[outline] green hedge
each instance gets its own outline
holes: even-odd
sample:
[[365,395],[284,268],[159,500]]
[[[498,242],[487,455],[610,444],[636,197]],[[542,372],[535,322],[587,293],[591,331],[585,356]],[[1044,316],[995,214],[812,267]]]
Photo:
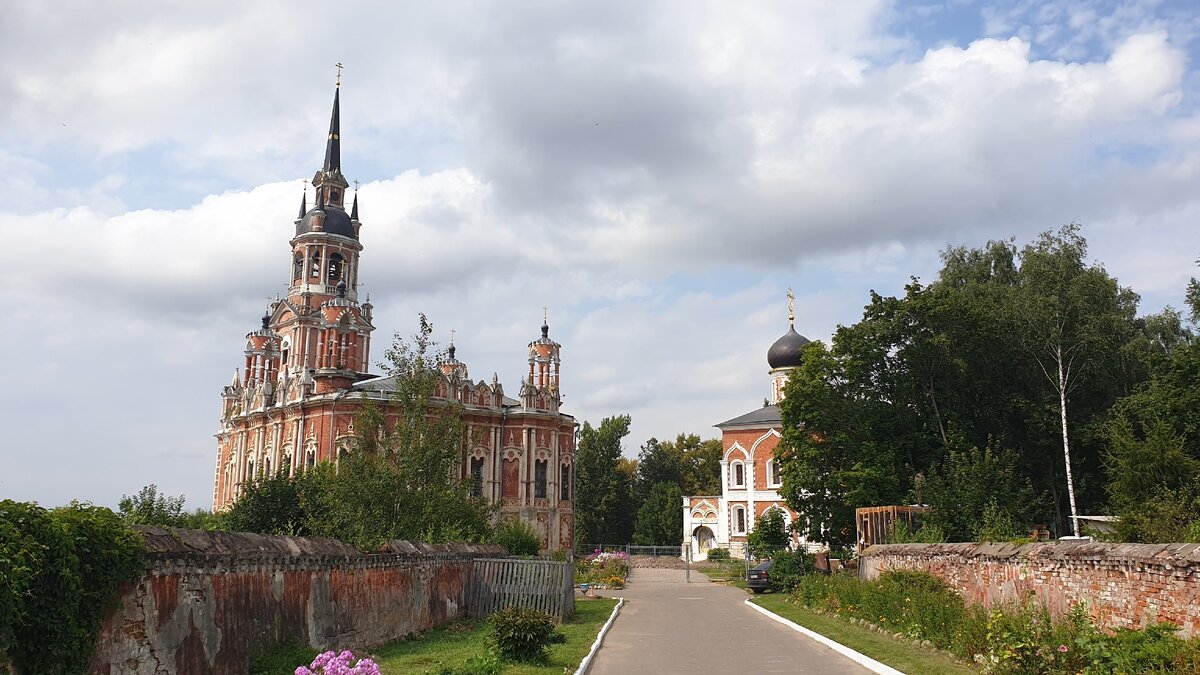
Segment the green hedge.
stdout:
[[72,675],[86,672],[95,647],[96,636],[104,616],[112,606],[120,583],[137,577],[144,569],[142,539],[109,509],[78,503],[48,511],[34,504],[4,500],[0,502],[0,653],[6,653],[19,673],[36,673],[40,675]]

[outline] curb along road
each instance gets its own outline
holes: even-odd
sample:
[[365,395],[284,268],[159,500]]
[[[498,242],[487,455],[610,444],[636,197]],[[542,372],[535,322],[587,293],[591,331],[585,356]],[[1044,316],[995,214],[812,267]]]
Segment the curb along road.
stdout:
[[589,652],[585,657],[573,675],[586,675],[591,666],[596,653],[602,645],[605,636],[611,627],[623,605],[625,601],[623,597],[620,597],[609,618],[600,631]]
[[879,675],[905,675],[903,672],[886,665],[829,638],[778,615],[754,603],[749,599],[745,599],[745,604],[772,619],[822,644]]

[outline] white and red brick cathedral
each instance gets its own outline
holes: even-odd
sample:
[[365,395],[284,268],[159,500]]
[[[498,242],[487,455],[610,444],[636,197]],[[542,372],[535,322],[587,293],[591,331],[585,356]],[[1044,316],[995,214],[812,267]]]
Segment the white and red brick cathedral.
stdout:
[[[778,405],[784,394],[784,386],[790,373],[801,365],[803,348],[810,341],[795,331],[792,294],[789,289],[789,330],[769,347],[767,358],[772,384],[770,403],[762,407],[716,425],[722,431],[721,495],[683,496],[684,521],[683,528],[683,547],[690,547],[693,560],[704,560],[712,548],[727,549],[733,557],[745,558],[747,537],[762,514],[771,509],[780,510],[787,525],[794,523],[798,517],[780,494],[781,476],[774,451],[781,438],[781,417]],[[792,532],[792,546],[816,550],[824,547],[806,542],[800,532]]]
[[[340,85],[335,95],[323,166],[312,179],[316,205],[308,209],[306,187],[290,247],[287,297],[273,302],[258,329],[246,335],[244,368],[222,392],[222,417],[217,450],[213,504],[214,511],[228,509],[237,499],[247,481],[285,468],[291,474],[304,471],[318,462],[336,462],[351,446],[355,416],[368,400],[387,407],[396,383],[392,378],[369,374],[373,308],[369,300],[359,303],[361,240],[357,190],[348,212],[345,205],[349,185],[340,168]],[[457,477],[472,481],[477,494],[500,506],[500,518],[525,520],[539,532],[544,552],[572,548],[575,418],[560,412],[560,345],[552,340],[544,321],[540,336],[528,345],[528,378],[523,380],[516,399],[507,396],[495,375],[490,383],[470,381],[467,366],[456,358],[453,344],[442,367],[435,398],[462,404],[468,429]]]

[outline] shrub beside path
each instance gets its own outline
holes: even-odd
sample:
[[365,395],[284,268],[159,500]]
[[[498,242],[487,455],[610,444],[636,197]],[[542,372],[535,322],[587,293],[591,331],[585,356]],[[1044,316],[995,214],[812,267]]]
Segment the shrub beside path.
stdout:
[[744,590],[710,583],[701,573],[692,571],[690,584],[684,582],[684,570],[634,567],[626,590],[607,593],[626,598],[626,603],[599,651],[588,675],[627,675],[631,673],[803,673],[858,674],[871,672],[820,644],[775,622],[743,604],[747,596]]

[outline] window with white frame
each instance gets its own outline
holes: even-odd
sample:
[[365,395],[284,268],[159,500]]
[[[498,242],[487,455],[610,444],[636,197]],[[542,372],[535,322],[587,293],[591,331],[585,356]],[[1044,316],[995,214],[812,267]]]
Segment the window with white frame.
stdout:
[[746,512],[744,507],[740,506],[735,506],[733,509],[733,528],[734,534],[745,534],[746,530]]
[[773,458],[767,463],[767,474],[769,487],[779,487],[781,484],[781,475],[778,460]]
[[736,461],[731,464],[731,487],[745,487],[745,468],[743,463],[739,461]]

